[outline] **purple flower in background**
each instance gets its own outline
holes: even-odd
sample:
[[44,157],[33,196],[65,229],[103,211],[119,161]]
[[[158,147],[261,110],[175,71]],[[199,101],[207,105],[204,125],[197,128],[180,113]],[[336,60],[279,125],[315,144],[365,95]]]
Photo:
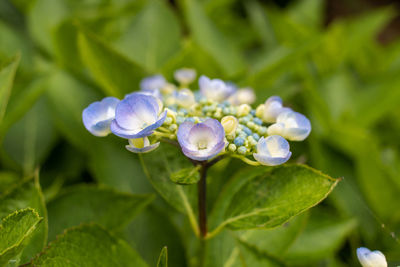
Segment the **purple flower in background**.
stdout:
[[311,124],[309,120],[303,115],[297,112],[291,111],[280,113],[276,119],[276,123],[271,125],[267,130],[268,135],[279,135],[291,141],[302,141],[307,138],[311,131]]
[[223,150],[225,145],[224,138],[225,134],[224,129],[220,122],[214,119],[208,119],[203,122],[196,124],[192,122],[188,121],[182,123],[179,127],[177,135],[178,141],[181,147],[184,154],[188,157],[195,160],[202,161],[207,160],[215,156]]
[[118,103],[115,112],[115,118],[111,124],[111,130],[114,134],[123,138],[132,139],[139,138],[151,135],[155,129],[162,125],[166,117],[166,111],[162,112],[162,106],[160,106],[156,98],[152,96],[139,93],[133,93]]
[[156,75],[155,75],[147,77],[141,80],[140,85],[141,90],[156,90],[156,89],[160,90],[165,86],[167,85],[167,82],[165,78],[160,74]]
[[285,163],[291,156],[290,148],[289,143],[282,137],[277,135],[273,135],[266,138],[262,137],[258,140],[257,149],[257,153],[254,153],[253,156],[257,161],[263,165],[272,166],[279,165]]
[[89,132],[96,136],[102,137],[107,135],[111,132],[110,125],[115,116],[115,111],[116,107],[120,100],[114,97],[107,97],[99,101],[95,102],[91,104],[86,108],[82,111],[82,118],[84,125]]
[[224,101],[225,100],[231,95],[235,92],[236,88],[230,84],[227,84],[223,81],[219,79],[211,79],[203,75],[199,78],[199,86],[201,94],[207,98],[207,99],[214,100],[220,102]]
[[282,100],[279,96],[270,96],[266,101],[264,105],[264,113],[262,116],[263,120],[268,123],[273,123],[277,120],[278,115],[284,112],[291,111],[291,109],[289,108],[283,107]]

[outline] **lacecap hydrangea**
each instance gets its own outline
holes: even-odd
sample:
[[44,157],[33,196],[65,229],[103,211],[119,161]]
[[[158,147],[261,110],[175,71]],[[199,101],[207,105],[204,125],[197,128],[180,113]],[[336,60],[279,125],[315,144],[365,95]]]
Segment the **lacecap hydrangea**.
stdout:
[[126,148],[130,151],[136,153],[145,153],[155,150],[163,141],[179,144],[184,155],[195,161],[206,161],[220,155],[225,155],[239,158],[249,164],[273,166],[285,163],[291,156],[289,141],[302,141],[307,138],[311,130],[310,121],[303,115],[283,105],[282,99],[277,96],[271,96],[264,103],[254,108],[250,106],[255,100],[255,94],[251,88],[238,88],[235,84],[218,79],[212,79],[203,75],[198,78],[198,86],[193,85],[197,75],[195,69],[178,69],[174,74],[176,84],[168,82],[162,75],[155,75],[143,79],[140,84],[140,90],[127,95],[122,100],[112,97],[107,97],[100,101],[90,104],[82,113],[83,122],[88,131],[96,136],[105,136],[111,133],[127,140]]

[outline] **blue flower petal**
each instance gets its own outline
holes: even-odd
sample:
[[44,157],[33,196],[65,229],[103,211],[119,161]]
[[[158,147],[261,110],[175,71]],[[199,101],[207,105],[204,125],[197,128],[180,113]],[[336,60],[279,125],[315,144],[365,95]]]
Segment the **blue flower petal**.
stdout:
[[266,138],[262,137],[259,140],[257,146],[257,153],[254,153],[253,156],[257,161],[263,165],[272,166],[279,165],[284,163],[291,157],[292,153],[290,152],[290,148],[289,143],[282,137],[277,135],[273,135]]
[[83,123],[86,129],[94,135],[97,136],[107,136],[110,132],[110,125],[115,116],[115,111],[116,107],[120,101],[120,100],[114,97],[107,97],[102,100],[91,104],[86,108],[82,111],[82,117]]

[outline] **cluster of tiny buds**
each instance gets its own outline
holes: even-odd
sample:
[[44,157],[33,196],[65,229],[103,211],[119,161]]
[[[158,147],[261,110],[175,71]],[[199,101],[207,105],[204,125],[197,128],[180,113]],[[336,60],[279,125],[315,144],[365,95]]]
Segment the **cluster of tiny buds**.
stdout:
[[[198,80],[198,86],[189,87],[196,79],[196,71],[192,69],[178,69],[174,74],[177,84],[167,82],[163,75],[155,75],[143,79],[139,85],[141,90],[127,95],[122,100],[112,97],[107,97],[100,101],[90,104],[82,113],[83,122],[88,131],[97,136],[105,136],[111,133],[128,140],[127,150],[137,153],[144,153],[152,151],[158,147],[161,141],[177,141],[184,154],[193,160],[204,161],[219,155],[224,154],[239,158],[249,164],[274,166],[285,163],[291,156],[290,147],[288,141],[301,141],[308,137],[311,130],[311,124],[305,116],[283,105],[281,98],[277,96],[273,96],[267,99],[264,103],[252,109],[251,105],[256,99],[254,91],[250,88],[238,88],[235,84],[217,79],[211,79],[203,75]],[[251,155],[255,160],[250,159]]]

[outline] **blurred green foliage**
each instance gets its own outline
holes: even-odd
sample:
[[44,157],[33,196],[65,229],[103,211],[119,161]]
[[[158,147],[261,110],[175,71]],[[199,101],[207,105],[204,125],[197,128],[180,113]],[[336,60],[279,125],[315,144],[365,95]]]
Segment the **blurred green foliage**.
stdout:
[[[332,176],[344,178],[321,205],[277,228],[233,231],[223,230],[220,235],[208,241],[204,254],[204,266],[358,266],[354,250],[361,245],[381,250],[391,264],[400,263],[400,244],[396,233],[400,232],[400,40],[383,46],[376,41],[377,34],[397,13],[392,7],[378,9],[352,18],[338,20],[324,27],[324,0],[299,0],[283,9],[254,0],[177,0],[174,4],[161,0],[0,0],[0,214],[2,218],[18,209],[34,208],[38,214],[25,210],[12,216],[26,216],[25,227],[36,227],[39,215],[43,220],[27,248],[23,252],[20,263],[25,263],[66,228],[86,222],[98,222],[104,229],[94,225],[80,226],[67,231],[58,241],[58,248],[48,248],[44,256],[35,260],[36,265],[59,253],[67,239],[82,242],[89,238],[115,246],[117,251],[96,251],[119,259],[113,266],[129,266],[133,262],[145,266],[166,266],[167,255],[164,246],[168,246],[168,265],[173,266],[198,266],[198,244],[183,213],[192,199],[179,199],[186,188],[166,197],[168,203],[159,196],[150,204],[155,188],[162,193],[162,185],[147,179],[137,156],[125,150],[123,141],[112,136],[102,139],[89,135],[81,121],[81,112],[90,103],[107,95],[119,97],[138,88],[140,79],[150,74],[161,73],[170,78],[174,70],[181,67],[192,67],[202,74],[233,81],[240,85],[254,87],[260,104],[270,95],[278,95],[311,118],[313,131],[305,143],[293,145],[294,161],[304,162]],[[212,209],[225,183],[234,180],[234,173],[246,167],[236,160],[223,160],[213,167],[209,181],[208,206]],[[28,234],[21,230],[14,245],[15,253]],[[95,260],[86,266],[111,266],[106,263],[98,265]],[[88,261],[87,255],[79,255],[78,259]],[[40,168],[40,186],[37,172]]]

